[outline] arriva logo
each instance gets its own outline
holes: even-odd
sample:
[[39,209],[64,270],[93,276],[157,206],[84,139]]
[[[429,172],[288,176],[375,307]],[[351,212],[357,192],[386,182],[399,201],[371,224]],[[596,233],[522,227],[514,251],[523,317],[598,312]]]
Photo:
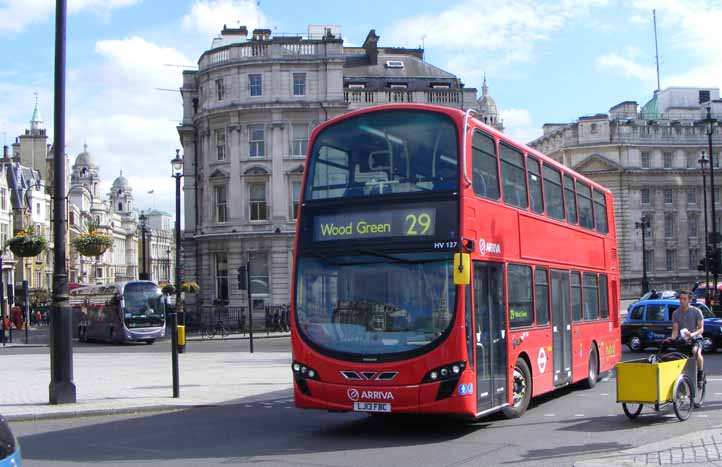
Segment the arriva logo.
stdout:
[[487,242],[482,237],[479,241],[479,250],[482,256],[488,254],[486,253],[493,254],[501,254],[501,245],[497,243]]
[[389,391],[363,391],[361,395],[362,400],[363,399],[389,400],[394,400],[393,394]]

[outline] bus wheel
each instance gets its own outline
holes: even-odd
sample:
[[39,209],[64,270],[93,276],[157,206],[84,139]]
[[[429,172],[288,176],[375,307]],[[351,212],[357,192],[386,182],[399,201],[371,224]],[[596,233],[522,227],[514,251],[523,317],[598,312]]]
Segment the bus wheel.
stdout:
[[599,373],[598,362],[596,347],[593,344],[589,354],[588,371],[588,375],[587,379],[583,381],[583,386],[589,389],[593,388],[596,385]]
[[518,418],[525,412],[530,402],[532,390],[532,385],[531,374],[527,364],[524,360],[520,358],[516,362],[513,373],[512,390],[512,405],[503,408],[502,411],[507,418]]

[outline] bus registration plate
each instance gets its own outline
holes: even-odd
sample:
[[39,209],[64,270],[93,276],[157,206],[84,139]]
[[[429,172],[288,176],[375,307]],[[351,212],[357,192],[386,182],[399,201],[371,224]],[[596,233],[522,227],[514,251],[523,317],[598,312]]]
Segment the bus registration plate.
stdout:
[[391,403],[361,402],[354,402],[353,411],[370,412],[391,412]]

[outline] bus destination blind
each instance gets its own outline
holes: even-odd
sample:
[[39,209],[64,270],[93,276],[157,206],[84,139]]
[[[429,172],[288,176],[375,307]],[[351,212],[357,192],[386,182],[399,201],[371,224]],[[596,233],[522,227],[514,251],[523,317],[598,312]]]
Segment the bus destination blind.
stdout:
[[344,213],[329,215],[321,215],[314,218],[313,240],[318,242],[339,240],[358,239],[390,238],[397,237],[410,238],[431,236],[435,235],[436,213],[436,208],[417,208],[413,209],[394,209],[390,210]]

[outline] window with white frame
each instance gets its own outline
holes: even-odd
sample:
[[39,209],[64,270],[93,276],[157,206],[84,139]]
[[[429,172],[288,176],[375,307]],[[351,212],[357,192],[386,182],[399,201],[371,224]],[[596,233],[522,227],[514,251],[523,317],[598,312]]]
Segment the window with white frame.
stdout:
[[687,154],[686,155],[686,167],[689,169],[694,169],[697,167],[698,161],[695,153],[689,153]]
[[264,125],[251,125],[248,127],[249,141],[249,158],[258,159],[265,158],[265,129]]
[[215,269],[216,299],[226,301],[228,300],[228,258],[226,254],[222,253],[215,253]]
[[267,220],[266,188],[265,182],[252,182],[248,184],[249,190],[250,221]]
[[650,153],[647,151],[642,151],[641,154],[641,167],[644,168],[650,168]]
[[698,215],[695,213],[689,213],[688,216],[688,236],[694,238],[698,237]]
[[250,97],[257,97],[262,96],[262,74],[248,74],[249,84]]
[[306,95],[306,73],[293,73],[293,96],[301,96]]
[[226,157],[226,135],[224,127],[219,129],[215,129],[214,132],[216,152],[217,161],[225,161]]
[[9,238],[9,225],[4,223],[0,224],[0,243],[4,246],[8,240]]
[[269,274],[268,257],[266,252],[252,252],[250,255],[250,271],[251,293],[254,294],[269,294]]
[[672,168],[673,156],[672,152],[664,152],[663,155],[663,159],[664,169],[668,169]]
[[292,124],[292,141],[291,154],[295,156],[301,156],[305,155],[307,149],[309,136],[309,126],[306,124]]
[[667,272],[668,271],[673,271],[674,269],[675,257],[674,253],[676,252],[673,250],[666,250],[666,259],[665,264]]
[[690,188],[687,188],[687,203],[690,204],[696,204],[697,200],[696,193],[696,188],[692,187],[688,187]]
[[291,219],[296,221],[297,217],[300,200],[301,181],[291,181]]
[[215,214],[216,212],[216,222],[222,223],[227,221],[227,189],[226,185],[215,185],[214,188]]
[[664,203],[667,204],[672,204],[674,200],[673,191],[672,189],[665,189],[664,192]]
[[7,189],[5,188],[0,188],[0,209],[4,211],[7,210]]
[[664,219],[665,222],[664,225],[665,238],[674,238],[674,215],[671,213],[666,213]]
[[653,271],[654,269],[654,250],[651,249],[647,249],[646,253],[644,256],[646,260],[646,268],[644,268],[648,271]]
[[699,259],[699,248],[690,248],[689,251],[689,269],[692,270],[696,269]]
[[642,189],[641,190],[641,203],[644,204],[650,204],[650,189],[648,188],[644,188]]
[[224,79],[220,78],[215,80],[216,88],[216,92],[217,100],[220,101],[224,99],[225,95],[225,90]]

